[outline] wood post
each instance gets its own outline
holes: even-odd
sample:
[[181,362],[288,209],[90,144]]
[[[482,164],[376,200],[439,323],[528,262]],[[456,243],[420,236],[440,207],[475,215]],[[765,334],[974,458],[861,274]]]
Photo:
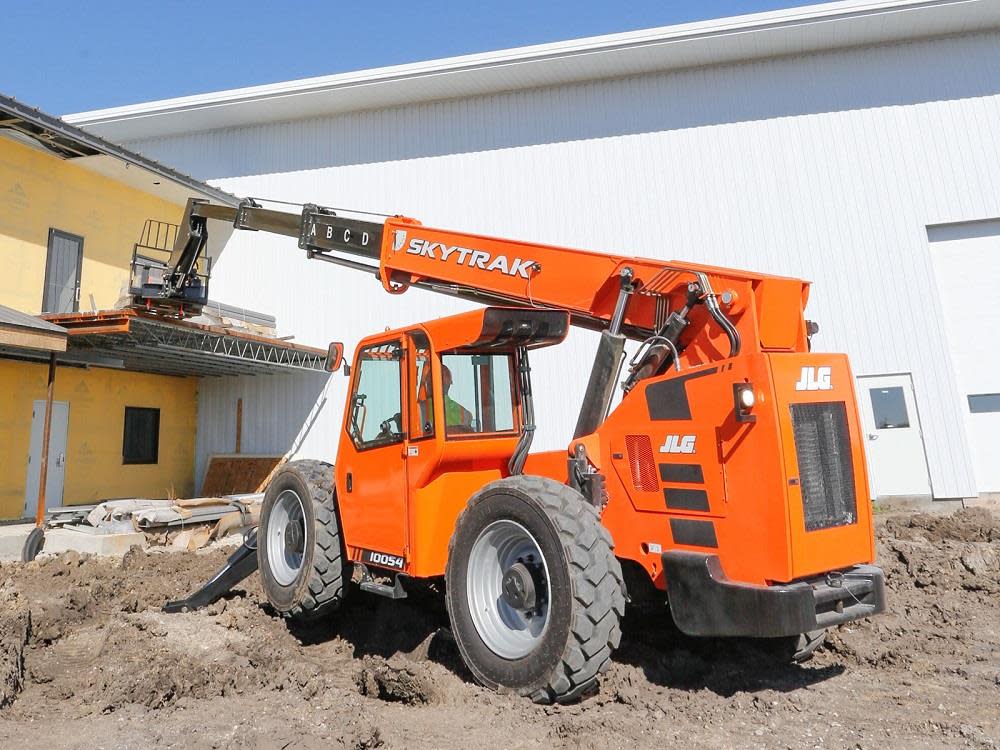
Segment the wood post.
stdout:
[[239,397],[237,401],[236,418],[236,430],[235,453],[237,454],[241,453],[242,432],[243,410],[243,399]]
[[38,496],[35,522],[37,527],[41,527],[44,523],[45,513],[47,475],[48,471],[48,460],[53,404],[54,386],[56,371],[56,352],[50,353],[48,372],[47,390],[41,453]]

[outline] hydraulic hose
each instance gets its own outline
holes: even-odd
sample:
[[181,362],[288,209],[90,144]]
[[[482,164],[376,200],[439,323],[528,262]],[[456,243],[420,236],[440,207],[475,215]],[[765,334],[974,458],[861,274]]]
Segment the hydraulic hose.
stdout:
[[522,434],[508,464],[508,470],[511,475],[520,475],[523,470],[524,464],[528,456],[536,427],[535,422],[527,348],[522,346],[518,348],[518,374],[520,381],[523,409],[522,417],[523,421]]
[[737,329],[721,310],[715,293],[711,286],[707,275],[701,272],[694,272],[704,293],[702,300],[710,314],[726,334],[730,345],[729,357],[735,357],[741,352],[741,340]]

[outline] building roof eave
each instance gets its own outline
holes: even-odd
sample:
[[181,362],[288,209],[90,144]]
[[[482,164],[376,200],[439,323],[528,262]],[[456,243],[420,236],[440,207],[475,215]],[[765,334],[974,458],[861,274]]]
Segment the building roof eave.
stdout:
[[67,347],[67,332],[64,328],[38,317],[4,306],[0,305],[0,347],[21,351],[26,350],[49,352],[64,352]]
[[892,42],[1000,27],[1000,4],[983,0],[846,0],[837,2],[477,54],[208,93],[73,114],[65,119],[105,135],[126,140],[159,137],[258,123],[288,120],[490,93],[825,50],[860,45]]
[[226,205],[235,206],[239,204],[239,198],[231,194],[110,141],[100,136],[23,103],[11,97],[0,94],[0,129],[10,129],[17,137],[33,139],[55,154],[68,159],[85,159],[100,155],[109,156],[127,165],[133,165],[201,196]]

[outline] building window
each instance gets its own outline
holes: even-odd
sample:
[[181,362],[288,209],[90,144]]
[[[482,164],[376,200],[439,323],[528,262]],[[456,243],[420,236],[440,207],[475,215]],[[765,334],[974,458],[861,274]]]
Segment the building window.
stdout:
[[1000,412],[1000,394],[969,394],[967,397],[971,413],[993,413]]
[[159,425],[160,410],[156,408],[125,407],[123,450],[123,464],[156,464],[158,460]]
[[888,429],[907,428],[910,426],[908,417],[903,389],[899,387],[871,388],[870,393],[876,430]]

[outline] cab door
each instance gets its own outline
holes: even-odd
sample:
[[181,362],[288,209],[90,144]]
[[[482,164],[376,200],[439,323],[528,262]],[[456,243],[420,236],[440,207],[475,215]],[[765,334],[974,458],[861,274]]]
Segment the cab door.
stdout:
[[407,420],[404,393],[407,352],[403,340],[399,338],[366,346],[359,351],[356,359],[336,468],[338,495],[345,542],[351,559],[387,568],[404,569],[407,555],[407,519],[406,432]]

